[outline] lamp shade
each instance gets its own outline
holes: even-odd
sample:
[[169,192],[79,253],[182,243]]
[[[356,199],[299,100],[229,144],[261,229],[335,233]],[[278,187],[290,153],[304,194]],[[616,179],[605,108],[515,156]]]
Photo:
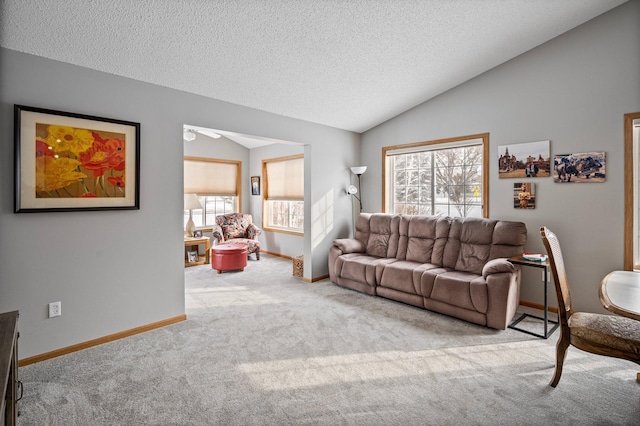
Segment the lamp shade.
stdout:
[[368,166],[353,166],[355,167],[351,167],[350,169],[354,174],[359,175],[363,174],[366,171],[367,167]]
[[201,209],[203,208],[197,196],[198,195],[191,193],[193,194],[184,194],[184,210]]

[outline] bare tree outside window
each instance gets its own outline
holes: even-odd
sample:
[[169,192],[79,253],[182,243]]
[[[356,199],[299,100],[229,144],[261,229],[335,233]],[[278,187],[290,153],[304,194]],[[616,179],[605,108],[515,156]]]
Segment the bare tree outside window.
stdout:
[[304,225],[304,201],[277,201],[268,201],[268,213],[269,215],[268,226],[278,228],[284,228],[298,230],[302,230]]
[[[465,217],[469,216],[473,209],[477,209],[481,204],[480,190],[482,182],[482,151],[480,146],[466,147],[434,151],[436,165],[435,169],[436,181],[435,189],[441,200],[445,199],[449,209],[447,215]],[[455,210],[458,214],[453,214],[451,209]]]
[[483,137],[481,141],[478,137],[470,138],[468,146],[460,142],[463,138],[458,138],[453,146],[438,148],[438,141],[414,145],[416,150],[408,150],[403,146],[390,148],[385,154],[387,159],[385,173],[387,181],[386,195],[388,212],[413,215],[441,215],[465,217],[483,217],[483,175],[485,168]]

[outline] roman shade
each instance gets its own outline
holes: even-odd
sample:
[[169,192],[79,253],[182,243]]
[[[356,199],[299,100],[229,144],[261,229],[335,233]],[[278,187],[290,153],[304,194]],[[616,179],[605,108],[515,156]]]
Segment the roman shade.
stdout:
[[207,195],[226,196],[239,196],[239,191],[238,179],[240,172],[240,162],[209,159],[189,159],[185,158],[184,165],[184,193],[195,193],[201,196]]
[[266,176],[266,183],[265,198],[268,200],[291,200],[304,201],[304,156],[296,156],[294,157],[288,157],[266,161],[264,164]]

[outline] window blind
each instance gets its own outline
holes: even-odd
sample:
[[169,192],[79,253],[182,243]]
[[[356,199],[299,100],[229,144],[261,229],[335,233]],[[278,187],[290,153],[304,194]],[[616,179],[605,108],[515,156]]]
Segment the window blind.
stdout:
[[265,162],[266,176],[266,191],[265,198],[268,200],[295,200],[304,201],[304,158],[301,157],[278,160],[272,160]]
[[238,182],[240,163],[236,162],[232,162],[209,160],[184,160],[184,193],[195,193],[202,196],[206,195],[227,196],[238,196]]

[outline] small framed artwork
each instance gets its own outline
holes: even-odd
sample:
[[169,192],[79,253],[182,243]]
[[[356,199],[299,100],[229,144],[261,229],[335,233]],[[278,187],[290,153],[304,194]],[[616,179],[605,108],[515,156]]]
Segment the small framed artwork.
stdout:
[[252,176],[251,179],[251,194],[254,195],[260,195],[260,177],[258,176]]
[[513,195],[514,199],[514,208],[525,209],[535,209],[536,203],[536,184],[531,182],[522,182],[514,184],[514,191]]
[[18,105],[14,105],[14,209],[15,213],[96,210],[139,209],[140,123]]
[[503,145],[498,147],[499,178],[522,178],[549,177],[551,172],[550,157],[550,141],[541,141],[508,145]]
[[190,263],[198,262],[198,252],[194,250],[195,251],[187,251],[187,261]]
[[605,181],[606,175],[606,157],[605,152],[587,152],[581,153],[555,155],[554,160],[554,182],[559,183],[601,183]]
[[194,238],[202,238],[203,234],[203,231],[201,230],[194,230],[193,235]]

